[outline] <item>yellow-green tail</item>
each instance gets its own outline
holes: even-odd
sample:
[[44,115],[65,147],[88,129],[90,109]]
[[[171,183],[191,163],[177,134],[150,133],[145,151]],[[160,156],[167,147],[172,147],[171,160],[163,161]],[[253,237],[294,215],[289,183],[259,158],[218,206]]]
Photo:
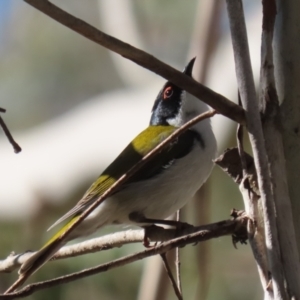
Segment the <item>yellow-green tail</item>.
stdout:
[[40,268],[48,261],[49,261],[54,254],[69,240],[68,238],[61,240],[60,237],[78,218],[78,216],[77,216],[73,218],[54,235],[41,249],[36,252],[23,263],[20,268],[18,272],[20,275],[24,275],[26,273],[30,273],[30,275],[37,271]]

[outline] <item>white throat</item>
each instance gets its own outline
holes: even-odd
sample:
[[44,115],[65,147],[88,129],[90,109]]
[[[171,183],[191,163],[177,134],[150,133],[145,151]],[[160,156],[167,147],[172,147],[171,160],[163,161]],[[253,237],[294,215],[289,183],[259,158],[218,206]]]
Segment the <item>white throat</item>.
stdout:
[[[209,110],[208,105],[204,103],[192,95],[186,92],[182,93],[182,105],[179,114],[174,118],[168,119],[168,123],[173,126],[178,127],[182,126],[184,124],[188,121],[201,114]],[[212,153],[212,158],[214,158],[216,153],[216,142],[215,137],[212,130],[210,118],[203,120],[193,126],[192,129],[198,132],[201,136],[204,142],[205,148]]]
[[[204,103],[192,95],[188,93],[184,90],[181,96],[182,104],[180,110],[178,114],[175,118],[171,118],[167,120],[169,124],[176,127],[180,127],[188,121],[200,114],[205,112],[209,110],[209,107]],[[209,119],[205,120],[201,122],[207,121],[210,123]]]

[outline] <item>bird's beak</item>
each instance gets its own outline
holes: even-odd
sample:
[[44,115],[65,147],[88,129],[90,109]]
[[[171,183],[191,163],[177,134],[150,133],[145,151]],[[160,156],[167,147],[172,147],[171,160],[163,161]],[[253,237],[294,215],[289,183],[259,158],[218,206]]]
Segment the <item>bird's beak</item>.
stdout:
[[187,65],[184,69],[183,72],[185,74],[191,77],[192,77],[192,72],[194,64],[196,57],[194,57]]

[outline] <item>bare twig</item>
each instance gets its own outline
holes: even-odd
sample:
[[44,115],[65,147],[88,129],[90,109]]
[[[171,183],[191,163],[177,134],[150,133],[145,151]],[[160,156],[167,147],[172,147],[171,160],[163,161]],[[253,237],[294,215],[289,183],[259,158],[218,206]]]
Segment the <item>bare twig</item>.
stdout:
[[[165,253],[161,253],[160,255],[163,261],[165,269],[173,287],[174,291],[176,295],[179,300],[183,300],[182,294],[180,290],[178,284],[177,286],[176,280],[175,280],[169,265],[167,260],[166,255]],[[178,249],[177,247],[176,249]]]
[[[118,247],[131,243],[135,243],[142,242],[144,238],[144,230],[140,229],[138,230],[130,230],[118,232],[78,243],[71,245],[62,247],[52,258],[51,261],[93,253]],[[21,254],[16,254],[12,253],[5,259],[0,261],[0,273],[5,273],[12,272],[23,264],[29,257],[36,252],[26,252]],[[149,238],[153,241],[164,241],[167,235],[158,230],[156,232],[152,231],[149,234]]]
[[[239,124],[238,123],[236,135],[237,140],[238,150],[241,162],[243,178],[246,177],[247,177],[248,173],[247,166],[244,149],[243,144],[244,133],[243,130],[243,125]],[[241,101],[240,94],[238,91],[238,99],[239,105],[241,105]]]
[[[136,243],[144,241],[144,230],[138,229],[140,230],[131,230],[118,232],[89,240],[72,245],[62,247],[51,259],[51,261],[93,253],[118,247],[131,243]],[[216,224],[207,224],[209,225],[190,227],[184,228],[180,230],[171,228],[167,229],[157,226],[153,226],[147,229],[147,236],[151,242],[160,242],[170,240],[185,235],[204,230],[216,230]],[[25,262],[29,257],[36,252],[24,252],[26,253],[16,254],[12,253],[5,259],[0,262],[0,273],[8,273],[13,271]]]
[[272,283],[269,277],[269,271],[263,223],[263,218],[261,210],[260,194],[258,188],[257,177],[253,159],[250,155],[243,151],[243,158],[247,171],[247,175],[245,178],[240,155],[238,154],[242,151],[232,147],[232,149],[226,150],[225,153],[215,160],[215,163],[221,167],[239,186],[242,194],[246,212],[249,217],[248,224],[248,239],[252,249],[253,254],[255,258],[265,295],[264,299],[267,300],[273,299]]
[[267,252],[265,241],[264,225],[262,213],[260,213],[262,209],[259,195],[254,187],[258,186],[257,181],[257,177],[255,168],[251,168],[248,171],[246,156],[243,146],[243,126],[239,124],[237,131],[237,137],[238,151],[242,169],[241,174],[242,179],[239,186],[243,199],[246,212],[249,217],[248,224],[248,238],[258,269],[259,274],[265,295],[264,300],[273,299],[273,293],[272,282],[269,277],[269,270]]
[[[177,247],[175,250],[175,264],[176,272],[177,286],[180,293],[182,295],[181,275],[180,264],[181,266],[180,257],[180,249]],[[179,209],[176,213],[176,221],[180,222],[180,211]]]
[[257,170],[258,182],[261,193],[261,199],[263,208],[264,218],[265,235],[268,252],[268,258],[270,263],[275,299],[286,299],[284,284],[284,277],[282,271],[282,267],[280,250],[278,242],[278,235],[276,225],[275,217],[274,200],[271,188],[271,182],[268,163],[268,159],[266,151],[255,89],[254,81],[251,66],[244,14],[241,0],[234,0],[236,1],[226,0],[229,17],[235,62],[237,79],[242,103],[246,113],[246,122],[254,157],[255,165]]
[[242,171],[242,177],[245,178],[248,176],[247,164],[246,160],[245,155],[243,144],[243,140],[244,134],[243,129],[243,125],[238,124],[236,133],[237,143],[239,155],[241,161]]
[[[1,116],[0,117],[0,125],[2,128],[7,138],[13,147],[15,153],[18,153],[22,151],[22,149],[21,148],[13,138],[9,130]],[[0,112],[6,112],[6,110],[2,108],[0,108]]]
[[[147,257],[167,252],[176,247],[182,247],[186,245],[208,240],[210,239],[233,234],[246,227],[247,221],[244,217],[239,217],[235,219],[223,221],[207,225],[201,226],[202,230],[197,232],[180,237],[163,243],[157,246],[116,260],[112,262],[107,263],[78,272],[63,276],[50,280],[36,283],[28,285],[16,292],[4,295],[0,295],[0,300],[5,300],[9,299],[22,298],[32,294],[39,290],[71,282],[89,276],[110,270],[111,269],[131,263],[135,261],[143,259]],[[167,232],[170,230],[165,230],[163,231]],[[185,230],[192,230],[189,228]]]
[[[205,119],[213,116],[218,113],[214,110],[210,110],[194,118],[176,130],[156,147],[146,155],[126,173],[123,175],[108,189],[89,207],[85,210],[75,222],[59,237],[51,244],[53,249],[59,245],[91,212],[109,196],[117,190],[121,184],[123,184],[133,175],[148,161],[152,158],[158,153],[172,141],[176,139],[179,135],[186,131],[192,126],[201,121]],[[14,291],[17,288],[24,283],[27,278],[34,272],[44,264],[44,261],[38,261],[37,264],[26,273],[21,274],[18,279],[6,292],[7,293]]]
[[[51,259],[51,261],[73,257],[98,252],[104,250],[108,250],[116,247],[120,247],[127,244],[143,242],[144,236],[144,230],[131,230],[118,232],[71,245],[62,247]],[[151,230],[147,230],[147,237],[153,242],[166,241],[177,237],[195,232],[203,229],[203,227],[193,227],[181,230],[168,229],[166,232],[162,227],[155,226],[157,227],[151,227]],[[0,273],[8,273],[13,271],[23,264],[28,258],[36,252],[26,252],[19,254],[12,253],[5,259],[0,261]]]
[[153,56],[113,37],[108,35],[83,21],[75,17],[46,0],[23,0],[55,20],[83,36],[108,49],[115,52],[128,59],[149,70],[158,74],[164,78],[170,81],[192,94],[196,97],[209,105],[221,113],[239,123],[245,123],[244,110],[223,96],[213,91],[197,82],[190,77],[185,75],[157,59]]

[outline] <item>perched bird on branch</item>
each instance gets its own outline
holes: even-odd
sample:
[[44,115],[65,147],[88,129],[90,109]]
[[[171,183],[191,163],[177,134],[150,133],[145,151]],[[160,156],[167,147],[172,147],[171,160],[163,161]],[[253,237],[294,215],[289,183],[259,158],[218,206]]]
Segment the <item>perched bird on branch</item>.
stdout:
[[[75,206],[52,225],[49,230],[61,223],[65,222],[61,229],[38,251],[31,256],[21,267],[19,271],[20,275],[32,274],[53,256],[66,242],[76,238],[86,236],[107,225],[116,224],[137,225],[143,227],[155,224],[167,224],[176,226],[176,221],[164,220],[186,204],[207,179],[211,172],[216,152],[216,141],[210,123],[210,119],[206,119],[195,125],[181,135],[140,168],[135,174],[112,195],[107,198],[95,209],[62,241],[57,243],[59,238],[80,216],[90,206],[125,173],[161,142],[181,126],[196,116],[208,110],[207,105],[169,81],[164,84],[155,101],[153,108],[149,126],[130,142],[129,144],[111,164],[105,169]],[[195,58],[188,63],[183,73],[191,77]]]

